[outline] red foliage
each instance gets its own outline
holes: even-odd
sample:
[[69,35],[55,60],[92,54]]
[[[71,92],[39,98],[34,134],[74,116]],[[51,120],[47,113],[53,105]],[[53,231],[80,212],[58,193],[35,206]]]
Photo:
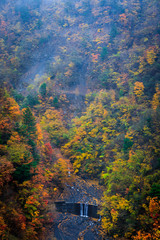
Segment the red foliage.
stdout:
[[52,158],[53,150],[51,144],[49,142],[45,144],[45,153],[48,158],[49,156],[49,160],[53,159]]

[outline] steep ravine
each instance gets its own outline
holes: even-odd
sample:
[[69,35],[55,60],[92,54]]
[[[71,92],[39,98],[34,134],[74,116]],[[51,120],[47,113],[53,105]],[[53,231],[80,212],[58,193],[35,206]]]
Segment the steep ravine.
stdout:
[[[53,228],[54,234],[57,240],[98,240],[102,239],[99,232],[100,228],[100,219],[95,219],[88,217],[82,217],[67,213],[61,213],[57,212],[54,220],[54,224]],[[96,181],[88,180],[81,179],[80,177],[74,175],[72,170],[70,169],[67,177],[71,179],[65,183],[65,186],[63,191],[60,195],[57,200],[75,203],[84,203],[96,205],[101,205],[101,199],[103,190]],[[56,149],[55,154],[57,158],[63,157],[58,149]],[[66,161],[70,161],[67,158]],[[72,166],[69,164],[71,168]],[[50,239],[52,239],[52,235]],[[71,175],[70,173],[71,170]]]

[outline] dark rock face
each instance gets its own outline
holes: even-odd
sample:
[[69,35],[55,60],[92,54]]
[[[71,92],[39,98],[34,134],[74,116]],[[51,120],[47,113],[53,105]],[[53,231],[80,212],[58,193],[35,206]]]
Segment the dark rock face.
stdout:
[[102,239],[99,231],[100,225],[100,221],[98,213],[98,209],[97,206],[100,205],[101,201],[102,194],[102,190],[98,184],[94,182],[90,181],[86,181],[80,178],[76,177],[72,184],[66,184],[66,187],[56,203],[55,203],[57,210],[56,218],[55,219],[54,234],[57,240],[98,240]]
[[90,218],[86,218],[66,213],[67,214],[58,213],[58,217],[59,221],[55,226],[55,231],[54,233],[57,240],[78,240],[82,239],[91,240],[100,240],[102,239],[98,231],[98,227],[100,226],[100,222],[97,222],[97,220],[94,220]]
[[66,213],[66,212],[83,217],[99,218],[97,219],[101,218],[100,217],[98,213],[97,214],[98,208],[98,206],[85,204],[83,203],[68,203],[64,201],[59,201],[61,202],[55,202],[56,208],[58,212]]

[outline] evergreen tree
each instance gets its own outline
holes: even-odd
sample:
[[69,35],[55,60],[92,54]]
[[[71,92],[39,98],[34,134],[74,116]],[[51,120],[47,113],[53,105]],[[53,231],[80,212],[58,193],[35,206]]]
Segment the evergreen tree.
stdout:
[[31,109],[28,107],[24,110],[23,115],[23,131],[25,131],[25,135],[26,134],[30,136],[32,135],[34,139],[36,136],[36,121],[34,115],[32,113]]
[[41,84],[41,85],[39,89],[40,95],[41,93],[42,98],[45,98],[47,92],[46,89],[46,83],[45,83]]
[[34,115],[33,115],[31,110],[28,106],[24,111],[23,113],[23,117],[22,134],[26,137],[27,135],[27,144],[31,146],[31,150],[33,157],[35,161],[31,164],[35,166],[36,166],[39,160],[39,154],[38,156],[36,145],[37,147],[36,141],[35,141],[37,137],[37,133],[36,122]]

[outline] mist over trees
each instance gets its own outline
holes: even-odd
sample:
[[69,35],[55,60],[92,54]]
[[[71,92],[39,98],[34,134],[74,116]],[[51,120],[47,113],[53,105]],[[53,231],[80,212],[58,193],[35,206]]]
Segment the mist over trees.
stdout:
[[[101,207],[99,212],[102,217],[99,235],[106,239],[110,237],[116,239],[156,240],[160,238],[159,226],[160,222],[160,98],[160,2],[156,0],[78,0],[74,1],[64,0],[0,0],[0,7],[0,239],[47,239],[49,226],[54,225],[55,212],[51,210],[50,200],[55,201],[65,188],[65,184],[76,180],[68,177],[68,163],[73,167],[74,175],[85,179],[96,180],[104,190]],[[57,157],[57,151],[61,151],[64,157]]]

